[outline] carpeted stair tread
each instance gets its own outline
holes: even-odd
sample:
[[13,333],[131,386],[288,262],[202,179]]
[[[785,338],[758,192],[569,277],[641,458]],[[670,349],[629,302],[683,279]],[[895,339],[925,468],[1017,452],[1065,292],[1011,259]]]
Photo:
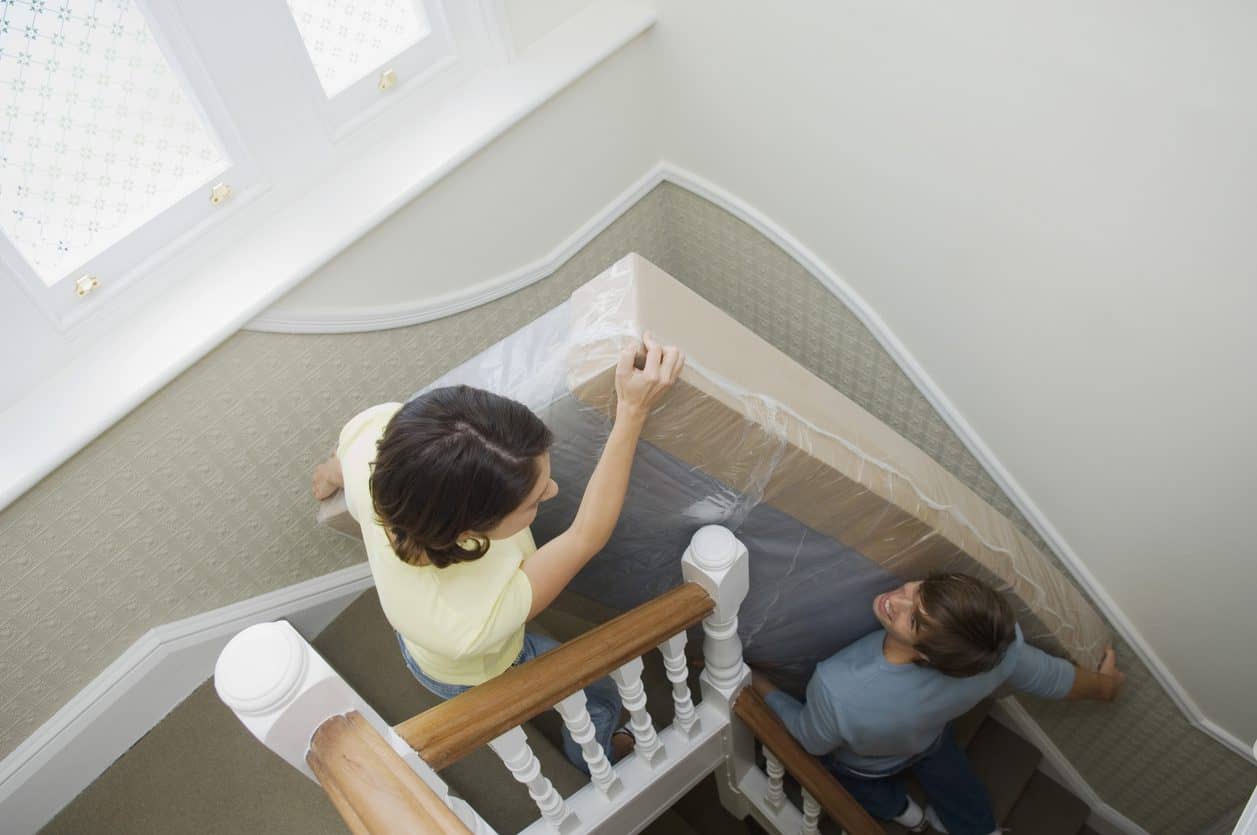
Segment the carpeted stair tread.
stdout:
[[993,700],[985,699],[968,712],[952,722],[952,728],[955,739],[959,747],[965,749],[985,720],[993,705]]
[[745,820],[738,820],[728,813],[720,803],[715,775],[708,775],[675,803],[672,809],[684,819],[697,835],[755,835],[763,830],[753,824],[750,817]]
[[640,835],[698,835],[686,820],[672,809],[667,809],[641,831]]
[[[384,616],[373,588],[365,592],[313,641],[315,647],[331,665],[388,723],[396,725],[440,701],[412,677],[400,654],[395,635]],[[471,804],[499,832],[519,832],[540,815],[525,786],[515,781],[496,755],[484,745],[440,773],[453,790]],[[588,781],[587,777],[570,764],[545,729],[526,722],[524,730],[545,774],[564,797],[573,793]]]
[[1035,773],[1041,754],[1035,747],[1001,724],[988,717],[980,727],[969,744],[967,753],[977,775],[989,792],[996,820],[1004,821]]
[[1041,772],[1036,771],[1009,815],[1003,824],[1018,835],[1075,835],[1080,832],[1089,816],[1091,809],[1068,790]]

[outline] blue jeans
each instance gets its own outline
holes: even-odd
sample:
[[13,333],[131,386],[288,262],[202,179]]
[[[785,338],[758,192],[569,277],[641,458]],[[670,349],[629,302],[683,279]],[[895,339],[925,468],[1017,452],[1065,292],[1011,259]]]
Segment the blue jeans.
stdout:
[[[622,704],[617,688],[610,678],[605,677],[588,685],[584,690],[587,700],[587,706],[595,731],[595,738],[609,759],[612,760],[611,738],[619,720]],[[410,672],[427,690],[442,699],[450,699],[470,689],[469,685],[455,685],[438,681],[427,676],[410,655],[400,634],[396,635],[403,657]],[[511,666],[517,666],[559,646],[558,642],[544,636],[525,632],[522,650]],[[589,773],[580,748],[564,724],[562,731],[565,756],[584,773]]]
[[906,787],[901,775],[910,770],[920,784],[943,824],[951,835],[988,835],[997,829],[988,793],[975,774],[966,756],[956,743],[949,724],[934,746],[897,771],[877,776],[852,772],[830,756],[823,758],[823,762],[853,797],[874,817],[888,820],[902,813],[907,805]]

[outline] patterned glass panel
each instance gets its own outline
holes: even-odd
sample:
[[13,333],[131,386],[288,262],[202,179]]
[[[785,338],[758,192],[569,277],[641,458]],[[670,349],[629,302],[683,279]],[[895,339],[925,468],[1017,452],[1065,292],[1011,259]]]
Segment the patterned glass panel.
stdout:
[[228,168],[228,161],[193,107],[131,0],[0,0],[0,161],[0,228],[46,283],[51,285]]
[[287,0],[290,9],[327,97],[335,96],[426,36],[430,30],[426,17],[413,0]]

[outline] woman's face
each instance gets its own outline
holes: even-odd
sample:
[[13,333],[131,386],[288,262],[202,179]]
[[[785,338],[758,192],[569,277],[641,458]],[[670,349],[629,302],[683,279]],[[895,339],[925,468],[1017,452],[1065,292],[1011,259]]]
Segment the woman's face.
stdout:
[[502,540],[513,536],[528,527],[535,520],[540,504],[554,497],[558,491],[558,486],[551,476],[550,456],[548,452],[537,457],[539,476],[530,493],[520,505],[491,530],[483,532],[490,540]]

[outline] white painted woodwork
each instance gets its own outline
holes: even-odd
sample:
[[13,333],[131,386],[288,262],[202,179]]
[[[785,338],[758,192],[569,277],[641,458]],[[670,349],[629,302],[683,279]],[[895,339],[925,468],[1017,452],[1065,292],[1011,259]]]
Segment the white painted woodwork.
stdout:
[[[764,771],[758,768],[752,768],[744,774],[736,787],[740,797],[745,799],[747,811],[765,830],[776,835],[795,835],[801,831],[803,824],[802,814],[797,806],[787,800],[777,807],[772,807],[764,801],[768,791],[768,777]],[[742,723],[735,722],[733,726],[736,727]]]
[[[1254,791],[1234,830],[1232,835],[1257,835],[1257,790]],[[1253,756],[1257,759],[1257,743],[1253,743]]]
[[807,790],[803,788],[802,792],[803,808],[803,819],[801,829],[801,835],[817,835],[819,828],[819,819],[821,811],[821,806]]
[[685,651],[687,640],[687,632],[681,632],[660,644],[659,648],[663,657],[667,677],[671,684],[674,706],[674,723],[686,736],[691,736],[698,731],[697,718],[687,680],[688,667]]
[[439,799],[453,810],[472,832],[487,834],[494,831],[466,802],[452,795],[447,785],[337,673],[286,620],[251,625],[233,637],[219,655],[214,672],[215,688],[221,700],[232,709],[249,732],[296,769],[317,782],[305,760],[314,731],[327,719],[354,711],[362,715],[412,769],[431,787]]
[[785,802],[784,783],[784,767],[778,758],[766,746],[763,750],[766,762],[765,770],[768,780],[768,786],[764,799],[768,806],[774,809],[779,808]]
[[489,743],[490,748],[498,755],[515,779],[527,787],[529,794],[537,805],[543,819],[557,832],[567,835],[581,831],[579,819],[572,813],[549,779],[542,773],[540,764],[527,742],[524,731],[519,726],[496,738]]
[[751,805],[738,788],[748,773],[755,770],[755,740],[744,724],[732,721],[732,705],[743,688],[750,684],[750,672],[742,657],[742,645],[737,633],[737,613],[749,590],[749,555],[745,546],[726,528],[714,524],[698,529],[682,557],[683,576],[686,580],[697,583],[707,590],[715,603],[714,611],[703,621],[704,637],[703,651],[705,666],[700,678],[704,702],[720,709],[729,728],[724,737],[725,757],[716,775],[717,788],[722,806],[734,817],[741,819],[751,811]]
[[[721,764],[724,757],[722,735],[727,729],[726,720],[715,706],[701,703],[696,706],[701,730],[693,737],[683,734],[675,725],[662,729],[658,735],[669,756],[651,765],[643,757],[630,756],[613,766],[625,790],[613,800],[608,800],[596,786],[588,784],[566,799],[568,806],[581,822],[582,831],[601,833],[630,833],[640,831]],[[523,835],[552,835],[553,831],[545,820],[539,820],[523,830]],[[797,827],[782,832],[797,833]]]
[[634,753],[638,754],[653,766],[667,756],[659,739],[647,709],[646,696],[642,680],[644,665],[641,657],[628,662],[610,674],[631,717],[629,727],[635,739]]
[[607,798],[612,799],[622,791],[622,786],[596,736],[596,731],[587,707],[587,698],[583,690],[578,690],[561,701],[556,707],[574,741],[580,746],[583,758],[589,769],[592,782],[600,789]]
[[742,644],[737,632],[738,622],[737,613],[749,590],[749,559],[746,547],[725,527],[709,524],[696,532],[682,558],[683,575],[687,581],[696,582],[708,591],[715,603],[715,609],[703,622],[705,667],[702,676],[706,699],[709,689],[716,692],[724,703],[731,705],[740,691],[749,681],[749,669],[742,659]]

